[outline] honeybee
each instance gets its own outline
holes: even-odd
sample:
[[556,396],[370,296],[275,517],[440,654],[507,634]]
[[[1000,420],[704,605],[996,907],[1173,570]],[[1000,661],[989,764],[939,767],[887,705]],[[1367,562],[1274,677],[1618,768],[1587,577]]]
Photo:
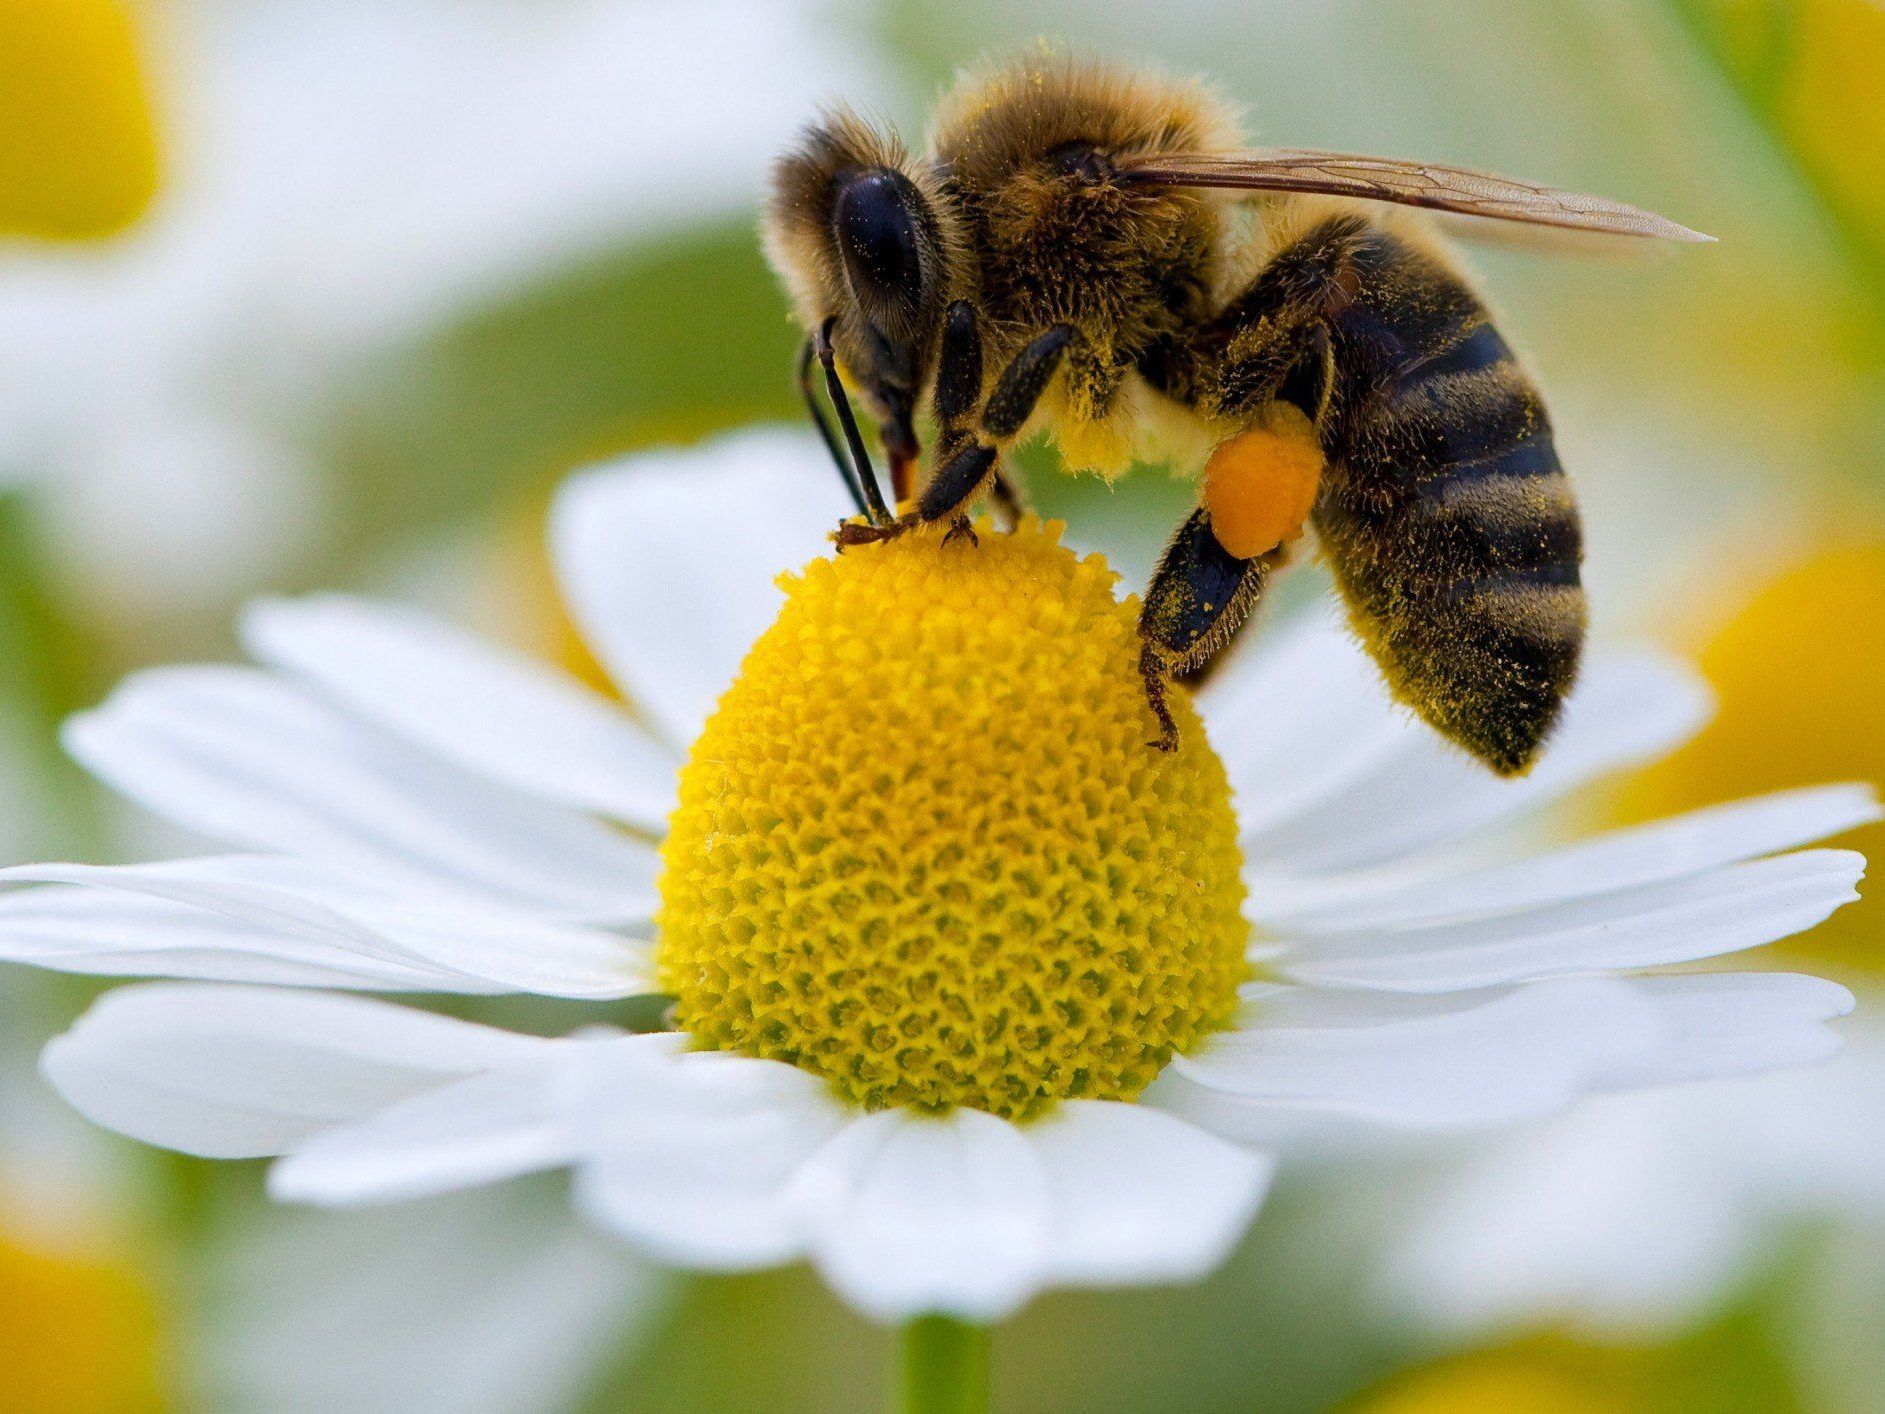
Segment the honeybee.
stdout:
[[[1553,725],[1577,669],[1586,622],[1579,518],[1541,397],[1430,221],[1407,207],[1632,237],[1708,239],[1653,214],[1616,203],[1445,166],[1295,149],[1243,147],[1233,112],[1202,85],[1039,53],[966,77],[942,103],[922,156],[843,109],[827,113],[777,162],[763,237],[806,331],[797,382],[860,512],[835,531],[840,549],[936,523],[973,538],[965,509],[981,493],[1016,502],[999,454],[1038,428],[1050,431],[1067,466],[1114,476],[1134,460],[1187,458],[1202,464],[1200,501],[1170,542],[1143,600],[1141,666],[1163,749],[1176,746],[1167,683],[1200,673],[1230,642],[1306,525],[1312,525],[1357,631],[1400,701],[1501,775],[1527,770]],[[848,382],[878,422],[900,515],[886,503],[845,389]],[[914,489],[917,408],[927,400],[938,431],[930,472]],[[843,436],[835,435],[813,396],[815,359]]]

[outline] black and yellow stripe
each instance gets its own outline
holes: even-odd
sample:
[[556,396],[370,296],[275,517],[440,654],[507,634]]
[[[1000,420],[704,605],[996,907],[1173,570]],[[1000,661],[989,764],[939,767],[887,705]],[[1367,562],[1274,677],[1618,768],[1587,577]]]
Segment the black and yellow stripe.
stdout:
[[1582,546],[1578,514],[1539,395],[1476,297],[1445,264],[1384,231],[1341,232],[1356,277],[1354,297],[1328,321],[1338,379],[1321,430],[1330,467],[1314,517],[1329,560],[1355,618],[1398,695],[1437,727],[1504,773],[1527,767],[1558,715],[1577,668],[1587,613],[1579,572]]

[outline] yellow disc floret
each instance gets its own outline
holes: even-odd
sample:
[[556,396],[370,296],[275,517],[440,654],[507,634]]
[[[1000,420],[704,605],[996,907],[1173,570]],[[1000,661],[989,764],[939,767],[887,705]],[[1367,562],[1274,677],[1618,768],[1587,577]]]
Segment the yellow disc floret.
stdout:
[[1227,1020],[1245,972],[1240,859],[1225,774],[1182,693],[1173,694],[1180,748],[1161,752],[1136,666],[1135,606],[1115,601],[1112,574],[1097,556],[1081,560],[1058,544],[1058,527],[1027,520],[1014,535],[984,533],[979,547],[922,534],[819,561],[784,581],[788,600],[691,750],[665,850],[657,962],[682,1026],[704,1045],[792,1063],[827,1076],[847,1099],[870,1108],[968,1106],[1023,1120],[1063,1097],[1131,1099],[1169,1058]]

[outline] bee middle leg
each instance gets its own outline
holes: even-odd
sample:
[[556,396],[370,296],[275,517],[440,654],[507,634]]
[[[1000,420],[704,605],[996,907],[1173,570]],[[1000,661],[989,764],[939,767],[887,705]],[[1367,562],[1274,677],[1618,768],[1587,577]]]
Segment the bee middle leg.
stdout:
[[[1023,348],[1009,363],[991,391],[972,430],[966,425],[981,383],[981,347],[972,306],[958,300],[946,317],[937,381],[936,408],[943,430],[941,445],[947,458],[924,486],[912,511],[886,524],[843,523],[835,536],[839,548],[891,539],[919,526],[951,521],[950,539],[963,535],[974,538],[963,509],[994,473],[1000,444],[1013,439],[1033,413],[1075,335],[1070,325],[1054,325]],[[996,476],[996,498],[1015,503],[1013,491]]]
[[989,493],[991,499],[1006,521],[1008,529],[1013,530],[1028,512],[1028,505],[1014,479],[998,465],[992,476]]

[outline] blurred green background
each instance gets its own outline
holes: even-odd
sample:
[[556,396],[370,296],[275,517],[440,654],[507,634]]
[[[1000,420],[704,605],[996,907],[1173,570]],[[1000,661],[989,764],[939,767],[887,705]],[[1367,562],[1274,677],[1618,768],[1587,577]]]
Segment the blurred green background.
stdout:
[[[1723,699],[1704,738],[1603,808],[1628,819],[1771,786],[1885,775],[1885,514],[1885,9],[1872,0],[1181,1],[1100,7],[1068,0],[702,0],[0,0],[0,847],[13,859],[167,853],[166,839],[98,793],[59,754],[56,725],[134,667],[184,656],[233,657],[232,612],[253,593],[342,586],[421,600],[543,654],[570,653],[539,549],[540,513],[560,476],[597,458],[797,414],[788,368],[796,337],[753,234],[766,160],[823,99],[852,98],[917,136],[932,97],[961,64],[1047,35],[1101,55],[1206,74],[1247,109],[1253,138],[1461,162],[1632,201],[1717,235],[1719,245],[1616,258],[1481,247],[1470,260],[1547,391],[1586,510],[1597,628],[1695,653]],[[845,1410],[880,1406],[889,1344],[799,1272],[711,1280],[659,1277],[569,1228],[551,1191],[319,1221],[262,1205],[255,1172],[154,1155],[84,1129],[36,1086],[30,1056],[91,991],[12,971],[0,998],[0,1408],[24,1410]],[[1425,1194],[1447,1190],[1456,1156],[1427,1151],[1288,1182],[1237,1259],[1196,1290],[1048,1297],[997,1338],[996,1402],[1011,1411],[1871,1410],[1885,1407],[1885,1204],[1814,1195],[1764,1207],[1735,1270],[1682,1312],[1600,1328],[1569,1301],[1497,1328],[1451,1328],[1382,1293],[1381,1264]],[[1150,467],[1115,488],[1058,477],[1038,448],[1025,461],[1035,499],[1138,574],[1186,505],[1186,486]],[[1880,908],[1865,903],[1815,939],[1814,964],[1880,996]],[[552,1028],[549,1008],[505,1019]]]

